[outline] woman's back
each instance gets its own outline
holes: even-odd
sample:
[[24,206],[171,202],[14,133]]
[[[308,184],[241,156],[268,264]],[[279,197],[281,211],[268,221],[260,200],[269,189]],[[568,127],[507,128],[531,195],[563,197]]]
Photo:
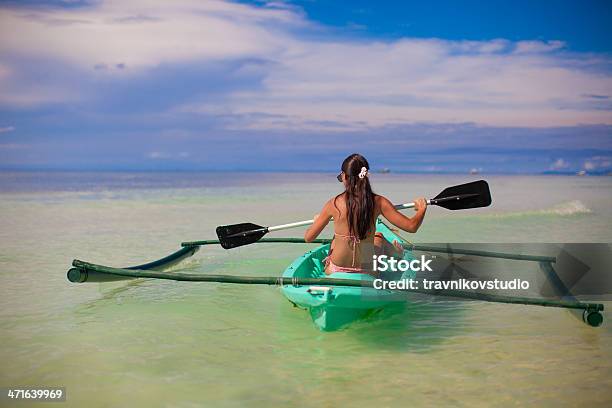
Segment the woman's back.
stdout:
[[359,238],[355,233],[351,233],[349,226],[347,202],[345,193],[333,199],[334,205],[332,210],[334,222],[334,239],[331,245],[330,256],[330,260],[333,264],[341,267],[345,267],[365,269],[371,269],[372,262],[371,261],[374,250],[375,221],[379,213],[378,206],[374,205],[374,212],[370,228],[365,237]]

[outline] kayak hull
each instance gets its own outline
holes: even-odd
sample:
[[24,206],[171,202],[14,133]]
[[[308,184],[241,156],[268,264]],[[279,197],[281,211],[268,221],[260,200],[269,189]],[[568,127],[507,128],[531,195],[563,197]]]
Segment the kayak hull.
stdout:
[[[286,285],[281,289],[289,301],[300,308],[307,309],[315,326],[324,331],[333,331],[345,327],[351,323],[369,316],[390,305],[406,301],[406,294],[401,292],[386,290],[379,290],[368,287],[353,287],[335,286],[331,287],[299,285]],[[332,278],[371,281],[375,280],[371,275],[354,273],[334,273],[330,275],[325,275],[324,268],[324,260],[329,252],[330,244],[326,244],[307,252],[292,263],[283,273],[283,277],[292,278],[314,278],[327,277]],[[389,242],[398,241],[405,242],[378,219],[377,228]],[[402,279],[414,278],[414,272],[405,272],[395,276]],[[404,255],[404,259],[412,259],[412,254],[407,250]]]

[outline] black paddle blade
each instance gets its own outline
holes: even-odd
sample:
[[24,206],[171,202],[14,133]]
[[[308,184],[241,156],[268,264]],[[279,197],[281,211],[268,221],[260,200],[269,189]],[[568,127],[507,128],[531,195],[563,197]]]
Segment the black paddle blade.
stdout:
[[221,245],[225,249],[230,249],[241,246],[250,244],[256,242],[264,236],[268,232],[267,228],[251,223],[243,223],[217,227],[216,232]]
[[491,197],[488,183],[484,180],[477,181],[450,187],[447,188],[431,200],[431,203],[451,210],[457,210],[475,208],[486,207],[491,204]]

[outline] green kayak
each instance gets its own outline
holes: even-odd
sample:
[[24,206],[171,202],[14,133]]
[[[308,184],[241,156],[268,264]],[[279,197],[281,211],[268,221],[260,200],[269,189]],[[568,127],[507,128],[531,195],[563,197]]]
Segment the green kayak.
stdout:
[[[330,331],[337,330],[392,304],[406,301],[406,295],[402,292],[369,288],[338,286],[284,285],[282,290],[287,299],[296,306],[308,310],[315,325],[323,331]],[[364,280],[374,281],[372,275],[353,273],[334,273],[326,276],[324,269],[324,260],[328,255],[330,244],[326,244],[307,252],[295,260],[283,273],[283,278],[321,278],[325,277],[341,279]],[[401,243],[406,242],[392,231],[379,219],[375,228],[390,242],[397,241]],[[415,274],[409,271],[395,277],[403,279],[415,278]],[[405,251],[404,259],[410,260],[414,257],[410,251]]]

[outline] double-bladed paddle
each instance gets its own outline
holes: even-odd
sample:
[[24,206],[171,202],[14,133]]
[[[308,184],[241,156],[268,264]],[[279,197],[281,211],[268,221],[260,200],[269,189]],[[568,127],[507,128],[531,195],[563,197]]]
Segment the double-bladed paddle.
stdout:
[[[491,198],[488,183],[483,180],[473,182],[449,187],[445,189],[435,197],[427,200],[428,205],[437,205],[450,210],[456,210],[485,207],[491,205]],[[243,223],[216,227],[216,232],[222,247],[226,249],[230,249],[254,243],[270,232],[288,229],[313,224],[313,219],[274,226],[265,227],[251,223]],[[415,207],[413,202],[394,206],[398,210],[411,208]]]

